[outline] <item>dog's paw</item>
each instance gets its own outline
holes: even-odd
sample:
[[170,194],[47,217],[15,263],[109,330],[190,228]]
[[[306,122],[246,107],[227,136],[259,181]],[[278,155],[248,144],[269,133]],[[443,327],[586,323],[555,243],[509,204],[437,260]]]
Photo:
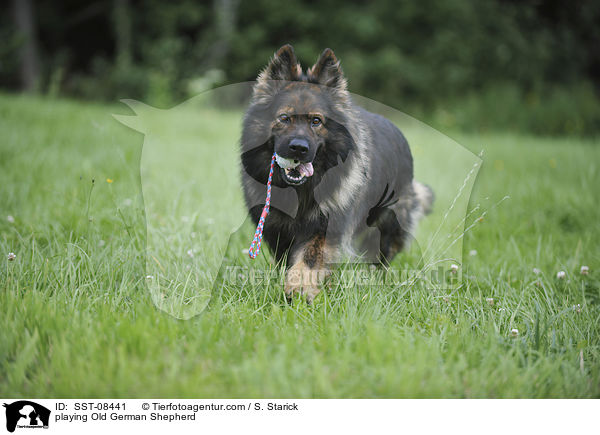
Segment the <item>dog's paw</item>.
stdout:
[[312,304],[312,303],[321,290],[318,286],[307,286],[303,288],[303,295],[305,296],[307,304]]
[[284,290],[286,298],[290,304],[296,294],[305,297],[308,304],[311,304],[315,298],[320,293],[319,282],[319,275],[317,271],[309,269],[303,264],[298,264],[289,269],[286,275]]
[[289,304],[292,304],[295,295],[299,295],[305,298],[306,302],[310,305],[321,291],[318,286],[302,286],[293,287],[285,286],[285,293],[286,299]]

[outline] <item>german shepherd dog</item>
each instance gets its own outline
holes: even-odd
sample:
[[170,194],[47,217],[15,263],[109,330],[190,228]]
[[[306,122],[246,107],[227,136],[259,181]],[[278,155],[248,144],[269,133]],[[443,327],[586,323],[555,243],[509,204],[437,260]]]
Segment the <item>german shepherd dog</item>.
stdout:
[[259,74],[243,124],[241,143],[242,182],[246,202],[254,224],[258,223],[265,200],[266,187],[272,156],[276,152],[276,163],[272,180],[273,192],[270,212],[264,226],[264,239],[278,262],[286,258],[285,294],[289,301],[298,293],[305,296],[308,303],[313,301],[323,280],[330,272],[332,264],[353,256],[386,265],[406,246],[417,221],[431,210],[433,194],[430,188],[413,180],[413,160],[407,142],[400,130],[384,117],[369,112],[353,104],[340,63],[331,49],[325,49],[315,64],[304,73],[291,46],[285,45],[279,49],[267,67]]

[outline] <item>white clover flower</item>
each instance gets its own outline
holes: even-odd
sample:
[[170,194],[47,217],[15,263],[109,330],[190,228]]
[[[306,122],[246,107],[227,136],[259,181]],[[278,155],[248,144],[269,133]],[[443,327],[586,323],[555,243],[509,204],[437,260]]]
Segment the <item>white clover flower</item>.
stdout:
[[566,272],[564,271],[559,271],[556,276],[558,280],[559,279],[564,279],[566,276]]
[[458,272],[459,268],[459,266],[455,264],[452,264],[450,267],[450,272],[454,274]]
[[537,275],[539,275],[541,272],[541,270],[537,268],[533,268],[533,273]]
[[147,280],[151,280],[155,278],[151,275],[147,275],[146,278]]
[[494,298],[488,297],[490,298],[486,298],[486,302],[491,306],[494,305]]
[[9,252],[7,257],[8,261],[14,261],[16,258],[16,254],[12,253],[14,252]]
[[577,304],[572,307],[574,311],[578,312],[576,313],[581,313],[581,305],[579,304]]
[[7,217],[7,221],[10,223],[14,223],[15,221],[14,217],[12,215],[8,215]]
[[518,329],[514,328],[512,329],[511,330],[511,336],[516,337],[520,334],[519,333]]
[[470,256],[476,256],[478,252],[476,251],[478,250],[470,250],[469,253]]
[[187,255],[191,258],[195,257],[194,256],[194,250],[192,249],[190,249],[187,251]]
[[581,266],[580,273],[583,275],[588,275],[589,273],[589,267],[584,265],[585,266]]

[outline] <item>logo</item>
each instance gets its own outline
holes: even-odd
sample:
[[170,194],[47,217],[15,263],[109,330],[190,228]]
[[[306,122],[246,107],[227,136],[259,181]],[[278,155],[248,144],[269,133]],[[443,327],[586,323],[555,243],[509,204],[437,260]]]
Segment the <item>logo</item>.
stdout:
[[41,428],[48,429],[49,421],[51,411],[43,406],[31,401],[22,400],[7,404],[2,404],[6,409],[6,427],[9,432],[14,432],[16,428],[26,428],[30,429]]

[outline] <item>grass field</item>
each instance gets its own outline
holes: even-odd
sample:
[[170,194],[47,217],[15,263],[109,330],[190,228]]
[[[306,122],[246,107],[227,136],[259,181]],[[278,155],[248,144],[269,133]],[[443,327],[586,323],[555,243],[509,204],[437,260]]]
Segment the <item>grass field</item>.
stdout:
[[[481,209],[469,218],[467,226],[485,211],[485,218],[466,233],[463,249],[463,284],[458,289],[430,291],[414,286],[361,285],[342,289],[334,286],[309,307],[300,303],[286,305],[279,285],[241,285],[222,291],[200,315],[181,321],[157,309],[146,286],[146,220],[152,220],[146,196],[153,186],[144,184],[144,202],[141,187],[142,135],[116,122],[110,113],[129,113],[124,107],[0,95],[0,255],[0,397],[282,397],[521,398],[600,397],[600,192],[600,143],[566,138],[550,139],[504,134],[467,135],[449,134],[474,152],[484,151],[484,160],[468,207]],[[189,225],[198,225],[198,238],[193,241],[194,261],[212,261],[211,236],[228,231],[228,216],[244,214],[233,155],[224,164],[207,155],[205,160],[189,162],[189,170],[223,174],[218,183],[210,176],[198,191],[203,197],[218,196],[221,204],[210,211],[201,205]],[[234,142],[241,113],[207,111],[199,128],[230,132]],[[186,204],[173,192],[154,192],[173,210]],[[254,231],[249,227],[247,240],[233,249],[241,253]],[[168,215],[157,218],[169,227],[185,224],[168,221]],[[580,266],[589,265],[589,275],[580,275]],[[565,279],[557,279],[557,271],[566,271]],[[412,261],[410,251],[401,261]]]

